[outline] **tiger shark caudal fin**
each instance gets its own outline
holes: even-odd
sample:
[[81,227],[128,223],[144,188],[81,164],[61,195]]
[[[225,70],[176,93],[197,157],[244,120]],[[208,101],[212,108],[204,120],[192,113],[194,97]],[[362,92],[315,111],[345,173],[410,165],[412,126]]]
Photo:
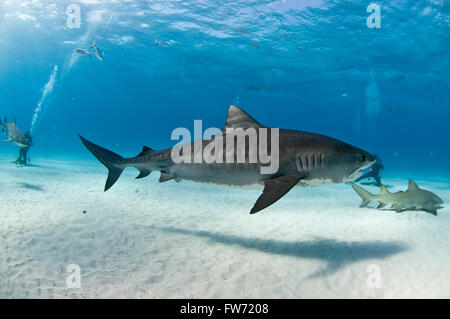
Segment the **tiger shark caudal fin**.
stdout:
[[369,192],[363,188],[351,182],[352,183],[350,183],[352,187],[356,192],[362,199],[363,201],[360,206],[360,207],[364,207],[368,205],[372,199],[374,195]]
[[120,176],[123,171],[125,167],[118,165],[124,158],[117,154],[99,146],[87,140],[80,135],[79,136],[82,142],[86,147],[102,164],[106,166],[109,172],[104,191],[106,191],[113,186]]

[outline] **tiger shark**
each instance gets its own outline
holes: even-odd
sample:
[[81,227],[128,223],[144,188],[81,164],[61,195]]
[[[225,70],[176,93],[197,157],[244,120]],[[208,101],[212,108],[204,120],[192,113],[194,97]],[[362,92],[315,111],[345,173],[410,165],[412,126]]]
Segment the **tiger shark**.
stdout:
[[[132,166],[141,172],[136,178],[142,178],[147,176],[153,171],[160,171],[161,175],[159,181],[163,182],[174,179],[176,181],[186,180],[203,183],[244,188],[259,188],[264,190],[249,213],[253,214],[273,204],[287,193],[295,186],[301,187],[334,184],[350,181],[360,176],[365,168],[370,167],[376,160],[374,156],[365,151],[333,138],[318,134],[294,130],[270,128],[262,125],[241,109],[231,104],[228,111],[225,127],[221,132],[228,138],[231,130],[246,130],[253,129],[258,130],[260,139],[255,148],[258,153],[264,145],[261,136],[265,129],[271,129],[271,139],[266,143],[272,154],[278,154],[277,158],[272,159],[277,162],[277,171],[268,173],[262,170],[268,163],[259,156],[255,162],[250,161],[253,154],[250,149],[252,145],[246,145],[245,160],[241,162],[225,162],[221,161],[209,162],[204,159],[196,162],[181,162],[173,156],[175,147],[157,151],[145,146],[140,154],[131,158],[124,158],[79,136],[85,146],[109,171],[105,187],[106,192],[118,179],[124,169]],[[218,134],[209,138],[186,143],[183,147],[188,146],[189,153],[183,154],[193,158],[199,146],[207,148],[220,138]],[[237,146],[234,142],[238,137],[234,136],[221,147],[215,150],[223,158],[236,158]],[[278,139],[273,139],[274,135],[278,135]]]
[[8,139],[6,140],[2,140],[2,142],[11,142],[20,147],[28,147],[30,143],[30,141],[24,136],[19,128],[16,123],[16,122],[15,118],[12,122],[8,122],[6,116],[3,121],[0,121],[1,129],[2,127],[2,132],[4,135],[8,135]]

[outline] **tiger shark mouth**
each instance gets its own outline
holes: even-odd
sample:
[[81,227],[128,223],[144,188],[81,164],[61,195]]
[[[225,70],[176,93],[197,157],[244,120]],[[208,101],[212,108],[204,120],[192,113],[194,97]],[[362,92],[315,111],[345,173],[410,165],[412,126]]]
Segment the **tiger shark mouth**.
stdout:
[[375,164],[376,160],[375,160],[371,162],[370,162],[363,166],[359,168],[350,175],[350,176],[345,182],[351,181],[358,178],[359,177],[363,174],[363,170],[370,167]]

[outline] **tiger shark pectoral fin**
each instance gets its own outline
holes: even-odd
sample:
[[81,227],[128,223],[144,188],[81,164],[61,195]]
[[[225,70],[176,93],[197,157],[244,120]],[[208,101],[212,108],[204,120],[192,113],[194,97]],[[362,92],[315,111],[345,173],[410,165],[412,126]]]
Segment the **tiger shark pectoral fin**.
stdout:
[[13,138],[9,138],[8,140],[1,140],[1,142],[9,142],[13,141]]
[[271,179],[264,180],[264,188],[263,192],[258,199],[251,210],[250,214],[256,213],[269,206],[277,201],[287,193],[302,179],[302,176],[297,174],[292,174],[290,175],[286,175],[279,177]]

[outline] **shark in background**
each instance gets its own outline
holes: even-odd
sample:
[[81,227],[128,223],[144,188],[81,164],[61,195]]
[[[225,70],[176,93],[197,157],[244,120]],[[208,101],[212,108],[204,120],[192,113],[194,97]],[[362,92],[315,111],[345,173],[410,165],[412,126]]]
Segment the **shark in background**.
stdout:
[[3,134],[8,136],[8,140],[2,140],[2,142],[11,142],[18,146],[22,148],[31,146],[30,145],[30,140],[27,138],[25,136],[19,128],[16,123],[16,122],[15,118],[12,122],[8,122],[6,116],[3,121],[0,122],[1,128]]
[[[259,187],[264,190],[249,213],[255,213],[273,204],[287,193],[295,186],[316,186],[341,183],[350,181],[360,176],[363,170],[373,165],[376,160],[374,156],[363,150],[327,136],[307,132],[283,129],[279,129],[278,141],[278,169],[275,173],[263,174],[260,168],[268,163],[261,163],[260,158],[256,163],[249,160],[249,151],[245,155],[245,163],[208,163],[204,161],[197,163],[175,163],[172,159],[171,154],[172,148],[158,151],[145,146],[140,154],[131,158],[125,158],[93,143],[80,136],[81,141],[92,154],[104,165],[108,168],[109,172],[105,187],[106,192],[118,179],[124,169],[128,167],[133,167],[141,171],[137,178],[147,177],[153,170],[161,172],[160,183],[173,179],[178,182],[183,180],[234,187],[249,188]],[[228,111],[225,127],[221,132],[226,132],[228,128],[265,128],[244,111],[232,104]],[[236,154],[236,143],[231,147],[223,146],[223,156]],[[195,154],[195,148],[199,143],[195,141],[191,143],[192,158]],[[200,144],[206,147],[214,139],[203,139]],[[272,152],[272,142],[269,138],[268,145]],[[256,147],[262,148],[259,142]]]
[[360,207],[365,207],[372,201],[377,201],[380,203],[377,207],[379,209],[389,205],[398,213],[409,210],[422,210],[437,216],[437,209],[443,204],[443,200],[433,193],[429,191],[421,189],[412,179],[409,179],[409,185],[407,191],[400,191],[392,194],[382,183],[380,186],[380,193],[376,195],[372,194],[363,188],[351,182],[352,187],[363,200]]
[[85,55],[91,56],[92,54],[92,52],[91,52],[86,49],[81,48],[78,48],[74,49],[74,52],[80,56],[87,56]]
[[93,40],[93,44],[89,47],[94,50],[95,56],[96,56],[98,60],[103,61],[103,58],[104,54],[102,50],[98,47],[96,42],[94,38]]

